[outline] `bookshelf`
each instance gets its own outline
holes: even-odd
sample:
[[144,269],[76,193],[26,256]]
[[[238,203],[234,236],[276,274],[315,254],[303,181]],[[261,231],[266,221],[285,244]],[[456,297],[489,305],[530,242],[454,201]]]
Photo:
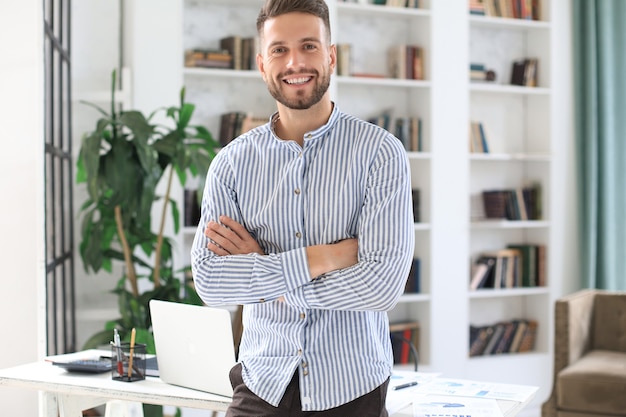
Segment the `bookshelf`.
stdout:
[[[558,152],[562,119],[557,116],[553,81],[563,65],[556,52],[557,30],[568,17],[559,13],[555,0],[542,0],[541,21],[469,15],[467,0],[436,1],[423,0],[417,9],[328,0],[334,43],[351,45],[350,72],[369,76],[334,75],[330,93],[343,111],[367,119],[389,110],[392,119],[417,115],[422,121],[422,151],[407,151],[414,188],[420,188],[420,222],[415,224],[416,255],[421,261],[421,293],[403,295],[390,315],[390,321],[417,320],[420,324],[420,370],[441,372],[463,378],[540,386],[535,406],[547,396],[551,384],[553,309],[563,270],[557,239],[565,221],[557,215],[564,205],[560,188],[564,175],[559,169],[563,157]],[[254,20],[263,0],[180,0],[182,41],[179,53],[180,71],[189,101],[197,104],[195,118],[218,137],[220,114],[231,111],[248,111],[256,117],[268,117],[276,108],[258,72],[183,67],[184,49],[216,46],[220,38],[228,35],[255,36]],[[512,243],[539,243],[547,247],[546,269],[547,285],[535,288],[508,288],[486,291],[469,291],[470,264],[484,251],[498,250]],[[535,351],[528,353],[469,357],[470,327],[519,318],[538,320]],[[482,219],[476,197],[485,189],[518,187],[530,180],[541,183],[543,216],[538,220],[513,221]],[[417,80],[388,78],[387,50],[395,44],[413,44],[423,46],[423,78]],[[537,87],[509,85],[513,60],[530,56],[538,58]],[[488,129],[490,153],[469,153],[468,127],[471,120],[480,120]],[[495,82],[469,82],[468,71],[472,62],[480,62],[497,72]],[[180,245],[187,262],[195,228],[185,227],[180,234]]]

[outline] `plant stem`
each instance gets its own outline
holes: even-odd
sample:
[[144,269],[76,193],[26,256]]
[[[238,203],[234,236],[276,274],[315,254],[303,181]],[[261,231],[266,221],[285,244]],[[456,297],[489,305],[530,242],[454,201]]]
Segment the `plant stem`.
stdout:
[[165,223],[166,215],[170,199],[171,186],[173,181],[174,171],[172,167],[170,167],[166,192],[164,197],[164,201],[161,218],[159,230],[157,237],[157,243],[155,253],[155,266],[153,274],[153,279],[155,288],[158,288],[160,285],[160,274],[161,256]]
[[132,259],[132,254],[125,235],[124,231],[121,211],[121,207],[119,205],[114,208],[116,225],[118,234],[121,242],[126,266],[127,270],[127,276],[131,285],[133,295],[138,298],[139,292],[137,282],[137,278],[135,268]]

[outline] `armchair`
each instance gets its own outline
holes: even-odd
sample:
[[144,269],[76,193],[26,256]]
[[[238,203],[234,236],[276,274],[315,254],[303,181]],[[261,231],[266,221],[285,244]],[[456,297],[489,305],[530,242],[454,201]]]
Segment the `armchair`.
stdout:
[[626,292],[613,292],[601,290],[587,289],[563,297],[557,300],[555,306],[554,370],[552,391],[550,396],[542,406],[542,417],[592,417],[615,416],[626,417]]

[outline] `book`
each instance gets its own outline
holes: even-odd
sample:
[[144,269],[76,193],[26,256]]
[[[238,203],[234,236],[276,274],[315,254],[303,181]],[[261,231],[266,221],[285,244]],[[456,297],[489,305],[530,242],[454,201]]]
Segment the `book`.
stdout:
[[534,350],[535,346],[535,342],[538,324],[537,320],[530,320],[527,322],[527,326],[519,345],[518,352],[529,352]]
[[516,329],[513,338],[509,347],[509,353],[514,353],[518,352],[522,338],[526,330],[527,326],[527,320],[518,320]]
[[[392,348],[394,359],[394,363],[399,364],[407,364],[419,359],[414,357],[414,353],[419,352],[419,331],[420,325],[418,321],[400,321],[398,322],[390,323],[389,328],[392,344]],[[412,352],[412,348],[415,348],[416,352]]]
[[414,223],[418,223],[421,221],[420,200],[420,190],[418,189],[412,189],[412,201],[413,215]]
[[530,244],[509,244],[506,248],[516,249],[520,251],[521,263],[520,269],[521,281],[519,286],[524,287],[532,287],[537,286],[537,252],[538,246]]
[[486,190],[482,192],[482,196],[485,216],[490,219],[506,219],[507,217],[506,203],[507,195],[506,191],[500,190]]
[[352,48],[351,44],[341,43],[337,45],[337,75],[342,76],[350,76],[352,71]]
[[538,58],[525,58],[523,59],[517,60],[512,63],[511,84],[521,86],[534,87],[538,85],[537,76]]
[[504,332],[505,328],[504,323],[496,323],[493,327],[493,333],[483,351],[483,355],[489,355],[493,353]]
[[503,323],[504,327],[504,330],[500,339],[494,349],[493,354],[497,354],[508,353],[511,342],[512,342],[516,327],[517,327],[517,321],[511,321],[509,322]]
[[197,190],[185,189],[184,192],[184,226],[197,226],[200,220],[201,214],[200,204],[199,203]]
[[488,325],[486,326],[481,326],[477,327],[473,326],[470,327],[470,341],[469,356],[471,357],[478,356],[482,355],[493,333],[493,326]]
[[490,274],[494,274],[494,268],[496,260],[496,257],[481,256],[476,262],[473,266],[472,271],[472,275],[470,281],[470,290],[476,290],[482,288],[484,288],[488,281]]
[[420,293],[421,279],[421,263],[420,258],[414,258],[412,262],[406,283],[404,293]]
[[232,69],[239,70],[243,69],[242,39],[239,35],[232,35],[221,38],[219,41],[220,48],[228,51],[233,58],[230,68]]

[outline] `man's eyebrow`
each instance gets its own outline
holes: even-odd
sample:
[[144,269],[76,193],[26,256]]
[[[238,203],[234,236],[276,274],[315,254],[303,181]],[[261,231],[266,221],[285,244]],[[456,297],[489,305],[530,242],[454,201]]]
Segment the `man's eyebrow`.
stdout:
[[[303,44],[304,43],[314,42],[317,43],[321,43],[320,39],[316,37],[306,37],[299,40],[299,43]],[[288,42],[280,40],[278,41],[274,41],[268,44],[268,48],[274,47],[275,46],[279,46],[283,45],[287,43]]]

